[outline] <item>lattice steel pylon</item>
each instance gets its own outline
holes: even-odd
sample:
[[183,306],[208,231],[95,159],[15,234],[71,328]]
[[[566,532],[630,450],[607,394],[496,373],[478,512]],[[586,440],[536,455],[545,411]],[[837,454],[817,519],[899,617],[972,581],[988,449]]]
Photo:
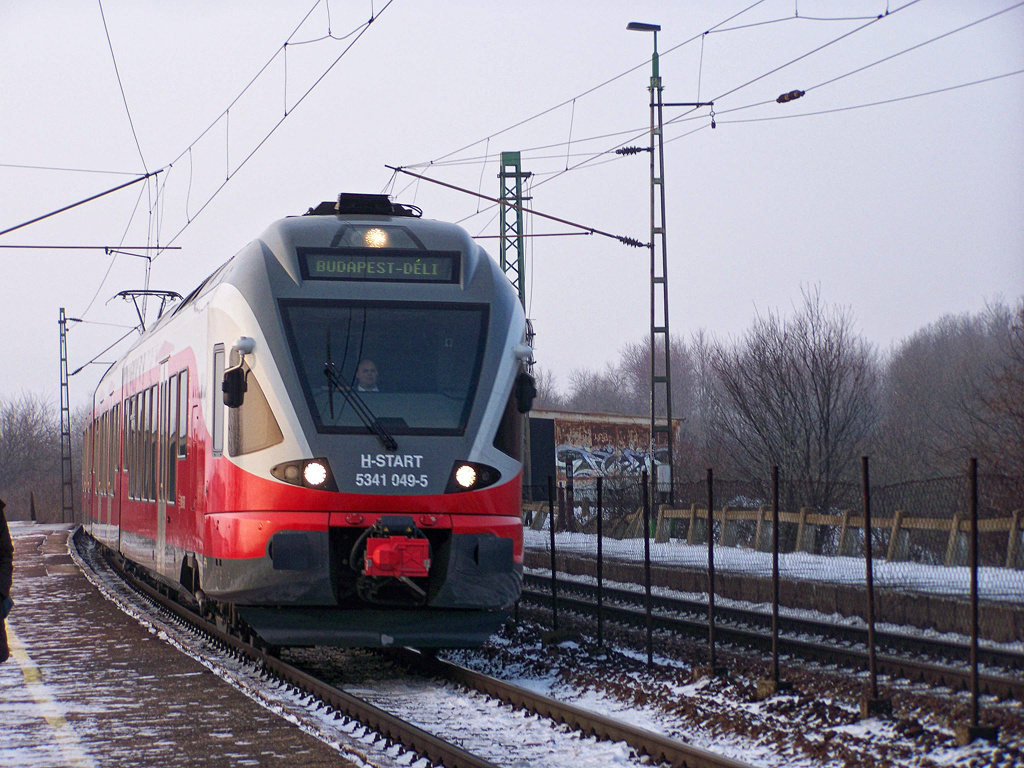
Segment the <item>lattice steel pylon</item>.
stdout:
[[[501,152],[500,187],[501,212],[500,221],[500,267],[516,290],[525,313],[526,309],[525,288],[524,220],[523,213],[523,180],[533,175],[529,172],[523,173],[521,165],[521,153],[517,151]],[[531,447],[529,413],[524,413],[522,421],[522,428],[523,484],[530,499],[533,500]],[[531,322],[527,317],[527,345],[533,346],[534,336]],[[532,359],[526,366],[532,374],[533,365]]]
[[[653,33],[652,75],[650,81],[650,211],[651,229],[650,252],[651,293],[650,301],[651,387],[651,483],[652,499],[657,499],[657,487],[667,485],[669,503],[674,505],[674,436],[672,428],[671,345],[670,337],[666,229],[666,201],[664,175],[663,106],[713,106],[713,102],[684,102],[665,104],[662,97],[663,88],[659,70],[657,35],[661,29],[660,25],[637,22],[629,22],[627,30]],[[655,467],[655,457],[660,443],[664,443],[666,450],[665,476],[660,478]],[[633,154],[632,148],[621,154]],[[712,110],[711,128],[715,127]]]
[[525,311],[524,256],[523,181],[533,174],[521,172],[521,152],[501,152],[500,188],[501,192],[500,253],[500,264],[503,271],[516,289]]
[[60,367],[61,385],[60,389],[61,405],[61,456],[62,500],[61,523],[74,522],[74,504],[73,471],[70,414],[66,337],[67,322],[63,306],[59,313],[60,345]]
[[[657,490],[667,482],[669,503],[674,503],[674,442],[672,428],[671,348],[669,310],[666,229],[666,202],[664,176],[663,116],[662,83],[659,71],[657,47],[657,29],[655,33],[650,84],[650,219],[651,223],[650,260],[651,425],[652,503],[658,498]],[[655,458],[660,446],[665,446],[664,472],[655,466]]]

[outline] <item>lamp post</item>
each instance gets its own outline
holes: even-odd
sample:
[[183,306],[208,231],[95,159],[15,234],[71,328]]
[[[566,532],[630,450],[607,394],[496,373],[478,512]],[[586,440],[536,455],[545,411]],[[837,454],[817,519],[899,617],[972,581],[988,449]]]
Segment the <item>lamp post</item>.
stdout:
[[[660,25],[637,22],[629,22],[627,30],[653,33],[652,75],[650,81],[650,219],[651,223],[650,254],[650,333],[651,355],[651,403],[650,408],[651,430],[650,440],[652,505],[656,503],[658,486],[667,481],[669,501],[674,504],[673,469],[674,458],[672,426],[672,409],[667,265],[667,249],[665,235],[666,205],[664,183],[663,117],[662,86],[657,48],[657,34],[661,29]],[[655,464],[655,449],[662,436],[667,446],[667,476],[663,476]],[[663,357],[660,367],[658,363],[658,339],[663,340]],[[663,405],[664,419],[659,419],[659,403]]]

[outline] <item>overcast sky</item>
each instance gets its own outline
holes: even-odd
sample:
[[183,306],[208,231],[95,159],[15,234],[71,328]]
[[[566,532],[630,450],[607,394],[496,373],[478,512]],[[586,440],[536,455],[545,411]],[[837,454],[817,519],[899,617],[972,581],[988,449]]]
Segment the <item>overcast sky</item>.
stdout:
[[[714,101],[714,130],[709,108],[666,107],[665,140],[671,331],[685,338],[701,328],[724,340],[740,336],[759,313],[790,312],[806,288],[818,285],[825,302],[850,309],[859,331],[882,351],[947,313],[978,312],[996,298],[1011,302],[1024,291],[1024,7],[1011,1],[825,0],[486,2],[466,0],[174,2],[0,0],[0,231],[151,173],[157,176],[0,237],[1,399],[31,392],[59,404],[59,309],[76,319],[67,335],[70,370],[97,359],[70,379],[72,406],[85,401],[119,348],[104,352],[136,324],[135,308],[114,294],[147,287],[185,293],[274,221],[348,192],[389,192],[433,218],[461,222],[475,237],[499,234],[493,204],[391,171],[395,165],[490,196],[498,195],[499,153],[520,149],[534,209],[616,235],[649,242],[649,156],[618,157],[612,149],[648,143],[652,34],[625,30],[630,20],[657,24],[665,102]],[[530,238],[526,283],[539,363],[565,388],[574,368],[600,369],[649,332],[649,253],[599,235]],[[569,226],[529,216],[532,233],[568,233]],[[778,94],[806,90],[802,99],[779,105]],[[109,254],[157,244],[180,249]],[[498,240],[478,240],[497,258]]]

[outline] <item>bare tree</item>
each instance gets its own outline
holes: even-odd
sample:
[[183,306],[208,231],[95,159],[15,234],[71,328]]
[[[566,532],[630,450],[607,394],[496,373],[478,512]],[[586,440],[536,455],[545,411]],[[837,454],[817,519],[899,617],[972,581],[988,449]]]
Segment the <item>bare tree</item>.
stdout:
[[688,351],[690,384],[688,396],[678,401],[680,415],[684,420],[679,463],[679,480],[700,481],[705,475],[706,469],[711,467],[721,476],[736,476],[738,472],[732,457],[737,453],[736,446],[729,447],[730,435],[718,428],[724,421],[725,398],[721,382],[715,371],[713,363],[716,347],[711,337],[702,329],[693,335]]
[[886,368],[884,439],[882,445],[886,462],[894,478],[909,479],[962,474],[969,455],[977,456],[998,473],[1022,467],[1020,446],[1024,439],[1019,407],[1024,369],[1024,343],[1021,339],[1024,307],[1023,299],[1013,311],[999,301],[978,315],[944,316],[904,341],[891,355]]
[[537,393],[533,406],[534,409],[560,409],[564,407],[564,400],[558,391],[556,379],[552,372],[538,367],[535,372],[535,382]]
[[1005,327],[1006,333],[999,339],[1000,361],[995,368],[988,372],[986,387],[979,395],[981,410],[979,421],[979,441],[990,446],[994,463],[1003,465],[1006,472],[1018,475],[1024,474],[1024,299],[1022,297]]
[[717,345],[709,360],[719,381],[721,402],[714,410],[715,428],[724,438],[736,466],[752,479],[768,478],[771,466],[779,466],[785,482],[784,494],[790,507],[802,502],[824,510],[830,509],[841,481],[854,478],[859,455],[866,450],[877,421],[878,366],[874,349],[854,333],[852,316],[847,310],[826,308],[817,289],[804,291],[804,302],[792,319],[784,320],[774,313],[759,319],[734,348]]
[[23,394],[19,399],[0,402],[0,496],[8,504],[11,517],[17,519],[28,519],[30,504],[34,501],[38,508],[42,519],[59,520],[61,508],[61,481],[60,424],[53,407],[35,395]]
[[595,372],[584,369],[576,369],[570,375],[569,393],[565,399],[565,407],[570,410],[606,413],[627,413],[630,407],[628,395],[623,388],[619,371],[609,363],[604,372]]
[[[626,345],[620,352],[619,362],[616,369],[624,403],[622,413],[641,415],[649,415],[651,407],[651,346],[649,337],[644,341]],[[688,347],[683,339],[672,336],[670,351],[673,418],[683,418],[693,390],[693,371]],[[663,374],[663,341],[659,337],[656,357],[658,376]],[[656,412],[658,416],[665,416],[664,404],[659,397]]]
[[991,307],[987,316],[987,324],[991,342],[990,361],[978,374],[972,400],[960,405],[969,415],[973,431],[970,448],[986,470],[999,479],[986,485],[994,491],[986,494],[997,507],[1006,510],[1019,506],[1024,495],[1024,297],[1012,311],[1000,304]]

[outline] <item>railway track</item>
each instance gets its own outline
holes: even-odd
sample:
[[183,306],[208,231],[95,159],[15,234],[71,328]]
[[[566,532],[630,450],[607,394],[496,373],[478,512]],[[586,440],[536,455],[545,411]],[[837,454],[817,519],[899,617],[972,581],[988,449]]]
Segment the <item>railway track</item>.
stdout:
[[[117,557],[108,557],[103,560],[141,595],[190,629],[212,638],[227,651],[256,665],[263,674],[283,682],[346,717],[379,734],[390,743],[399,744],[418,757],[448,768],[498,768],[497,764],[433,734],[361,698],[330,684],[243,640],[224,631],[179,603],[175,598],[123,568]],[[558,701],[469,669],[408,650],[394,651],[403,663],[433,677],[440,677],[480,692],[513,706],[570,726],[589,738],[626,743],[638,754],[650,756],[655,762],[681,768],[752,768],[748,764]],[[75,545],[80,547],[83,534],[80,530],[75,537]]]
[[[971,671],[966,666],[971,651],[967,645],[938,639],[876,630],[876,646],[890,652],[875,654],[879,673],[966,691],[970,687]],[[791,616],[779,616],[779,653],[817,661],[864,669],[868,665],[867,632],[865,628],[840,625]],[[1024,700],[1024,655],[1011,651],[987,647],[979,649],[979,663],[987,668],[979,673],[979,691],[1004,699]],[[716,606],[715,636],[718,640],[738,646],[766,651],[771,649],[771,616],[762,612],[740,608]],[[655,630],[706,638],[708,633],[707,603],[652,595],[652,626]],[[643,607],[645,597],[642,592],[604,587],[603,615],[606,620],[631,627],[646,628],[647,617]],[[598,614],[596,585],[560,578],[557,583],[558,607],[593,619]],[[526,575],[523,599],[545,607],[551,606],[550,577]],[[964,666],[954,666],[951,662],[960,661]]]

